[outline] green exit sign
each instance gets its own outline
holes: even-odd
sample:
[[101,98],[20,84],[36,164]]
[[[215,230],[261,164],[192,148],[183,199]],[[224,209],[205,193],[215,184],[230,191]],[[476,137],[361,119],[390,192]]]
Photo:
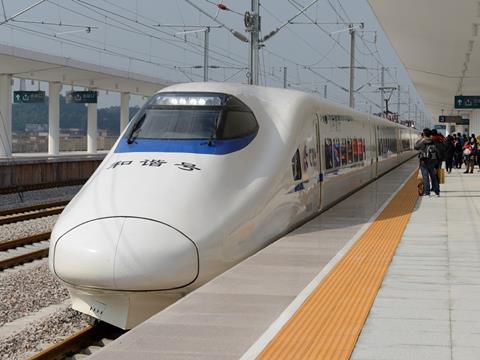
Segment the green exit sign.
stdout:
[[480,109],[480,96],[455,96],[454,101],[454,105],[455,109]]
[[45,102],[45,92],[43,91],[14,91],[13,97],[14,101],[14,103],[41,103]]
[[97,103],[98,93],[97,91],[69,91],[66,95],[66,103]]

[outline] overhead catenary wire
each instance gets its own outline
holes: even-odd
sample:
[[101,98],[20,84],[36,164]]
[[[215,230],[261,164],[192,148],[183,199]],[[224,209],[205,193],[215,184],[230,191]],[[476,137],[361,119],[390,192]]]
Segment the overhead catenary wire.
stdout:
[[2,8],[3,10],[4,20],[7,20],[7,16],[4,3],[4,0],[1,0]]
[[214,5],[220,10],[231,12],[238,15],[243,17],[245,15],[240,12],[232,9],[230,7],[223,4],[223,1],[220,3],[209,0],[203,0],[206,1],[206,2]]
[[263,42],[272,37],[282,30],[285,27],[290,24],[295,19],[299,16],[303,14],[310,8],[318,2],[320,0],[314,0],[309,4],[300,9],[299,8],[299,12],[286,21],[274,30],[269,33],[263,37],[262,42]]
[[[178,44],[178,39],[172,34],[162,30],[157,27],[150,25],[144,24],[143,22],[135,20],[114,12],[91,4],[85,1],[79,0],[71,0],[72,2],[77,3],[82,6],[96,13],[99,10],[112,15],[116,16],[133,23],[136,25],[140,25],[173,38],[176,40],[161,37],[148,33],[130,25],[128,26],[143,34],[147,36],[151,36],[154,38],[169,44],[170,45],[189,52],[194,52],[194,50],[190,49]],[[125,26],[125,24],[118,20],[106,15],[108,19],[112,20]],[[219,56],[226,56],[222,54],[215,51],[211,50],[212,53]],[[202,47],[202,46],[192,42],[188,42],[191,44],[198,47]],[[203,53],[200,49],[197,53],[198,55],[202,55]],[[239,62],[238,60],[231,58],[232,61]]]
[[[10,17],[5,17],[5,19],[4,20],[0,22],[0,25],[2,25],[6,23],[11,20],[12,20],[21,15],[40,5],[46,1],[48,0],[40,0],[35,3],[20,11]],[[3,1],[2,4],[3,6]]]
[[[324,53],[320,52],[317,48],[307,42],[303,37],[299,35],[293,30],[289,28],[287,28],[287,30],[313,50],[319,54],[320,56],[319,60],[311,64],[302,64],[305,66],[313,66],[318,64],[322,62],[326,59],[330,60],[331,61],[328,57],[333,51],[337,45],[338,44],[334,42],[331,48],[330,48]],[[262,4],[261,5],[262,9],[276,20],[281,23],[281,20],[271,11]]]
[[[150,34],[132,27],[128,27],[121,22],[119,26],[114,24],[108,23],[109,26],[115,27],[125,31],[127,31],[148,37],[153,36]],[[99,22],[103,20],[75,11],[71,8],[67,8],[63,6],[58,4],[61,7],[68,11],[90,19],[93,19]],[[179,48],[198,54],[199,56],[202,55],[202,52],[191,49],[186,48],[180,45]],[[220,62],[229,65],[233,65],[233,64],[220,59],[216,58]],[[236,59],[231,58],[233,59],[237,65],[238,63],[243,64]],[[169,43],[173,40],[163,39],[162,40]],[[155,38],[159,38],[157,36],[153,35]],[[136,59],[139,60],[146,60],[144,59]],[[54,3],[53,5],[58,5]],[[169,35],[169,33],[165,33]],[[98,12],[95,13],[98,14]]]
[[229,27],[225,24],[214,17],[200,7],[193,3],[192,1],[188,0],[183,0],[186,2],[190,5],[195,8],[200,12],[211,19],[218,24],[230,32],[234,36],[238,39],[243,42],[249,42],[248,38],[246,36],[234,29]]
[[[324,80],[327,80],[343,91],[347,91],[345,87],[329,79],[325,76],[315,72],[316,75],[319,76],[323,77]],[[366,99],[377,107],[379,107],[378,104],[374,103],[372,100],[367,98],[363,94],[359,93],[361,97]],[[317,64],[325,59],[327,59],[333,64],[335,63],[329,59],[328,54],[325,56],[316,63]],[[342,68],[337,65],[336,68],[342,70],[347,74],[348,72],[346,68]],[[327,34],[330,37],[332,37],[331,34],[327,33],[324,29],[319,26],[323,32]],[[312,22],[313,20],[306,14],[302,14],[306,17]],[[308,69],[307,65],[304,64],[302,65],[304,69]],[[300,38],[302,42],[306,42],[308,44],[304,39],[300,37]],[[363,66],[365,65],[359,64],[362,66],[368,71],[367,67]],[[341,45],[337,39],[335,43]],[[296,63],[297,67],[302,64],[300,64]],[[265,5],[261,7],[265,10]],[[332,51],[335,46],[329,50]],[[275,17],[270,11],[269,13]],[[368,80],[365,84],[369,84]],[[278,18],[275,19],[278,21]],[[294,33],[296,32],[291,31]]]
[[[104,2],[116,8],[126,12],[130,12],[130,10],[118,4],[108,0],[101,0]],[[152,24],[157,24],[152,26],[157,26],[158,25],[158,21],[154,19],[143,14],[138,14],[139,17],[152,22]],[[182,20],[182,22],[185,26],[185,21],[184,21],[182,13],[179,8],[178,1],[180,0],[177,0],[176,3],[178,9]],[[220,54],[225,57],[228,58],[233,61],[238,60],[227,55],[217,52],[216,54],[220,56]],[[217,45],[213,45],[213,47],[221,51],[227,52],[227,50]],[[192,42],[186,41],[190,43],[194,46],[201,47],[203,48],[203,45]],[[175,35],[167,32],[162,33],[167,34],[175,38]],[[233,54],[239,58],[241,57],[241,55],[237,54]],[[211,28],[215,27],[212,24]],[[146,25],[146,26],[151,27],[150,25]],[[137,22],[141,24],[143,23],[139,22]]]
[[[105,35],[101,43],[95,40],[99,37],[83,36],[79,34],[69,34],[69,36],[58,36],[53,39],[52,28],[47,29],[38,34],[31,30],[35,24],[23,27],[22,31],[26,31],[33,36],[47,37],[61,45],[63,55],[63,48],[67,49],[71,45],[77,47],[101,52],[96,48],[104,48],[103,54],[114,56],[120,56],[131,61],[134,65],[139,62],[160,66],[159,72],[163,68],[169,71],[178,71],[174,65],[191,65],[196,68],[194,64],[190,64],[192,56],[188,55],[203,56],[199,39],[190,38],[185,41],[177,37],[170,31],[161,31],[161,29],[155,29],[155,23],[159,23],[158,19],[153,19],[142,14],[137,2],[137,6],[133,5],[134,10],[124,7],[112,0],[70,0],[72,5],[64,1],[44,0],[59,9],[63,6],[66,11],[75,10],[83,16],[92,17],[105,28]],[[279,22],[279,28],[284,24],[284,28],[293,34],[314,52],[313,56],[315,61],[308,63],[302,60],[306,64],[300,64],[296,61],[300,77],[308,81],[304,72],[312,73],[309,69],[304,68],[310,66],[313,70],[316,65],[333,64],[332,59],[336,49],[345,47],[343,38],[339,35],[332,37],[325,28],[322,28],[316,18],[311,21],[312,25],[316,26],[332,40],[330,45],[322,47],[328,51],[319,50],[319,46],[315,45],[308,38],[293,31],[290,23],[280,20],[276,17]],[[356,62],[359,67],[364,67],[367,72],[361,72],[361,76],[367,76],[367,82],[378,81],[379,70],[373,71],[373,61],[385,68],[385,73],[394,81],[399,81],[395,71],[391,66],[385,66],[376,42],[371,42],[363,36],[359,35],[360,40],[356,46],[358,53],[364,55],[359,57]],[[230,49],[216,50],[218,54],[212,53],[212,60],[216,61],[222,67],[245,65],[244,56],[237,54],[230,55]],[[140,49],[134,50],[128,49],[115,41],[110,35],[110,27],[127,32],[142,39],[135,47]],[[276,84],[283,83],[283,79],[277,76],[277,71],[271,71],[270,57],[266,63],[266,56],[270,54],[263,47],[261,58],[263,62],[262,73],[264,85],[271,81]],[[338,18],[345,22],[351,20],[340,0],[328,0],[327,7],[330,6]],[[344,69],[339,65],[335,66],[340,71],[332,71],[329,76],[327,72],[320,72],[324,77],[331,78],[339,84],[343,84]],[[297,4],[294,17],[305,16],[312,17],[312,10],[302,12],[304,5],[299,1],[291,0],[290,4]],[[165,52],[167,56],[157,56],[158,52],[154,51],[159,41],[178,50]],[[180,0],[176,0],[175,4],[181,17],[181,22],[186,27],[184,15],[187,13],[184,6],[180,9]],[[238,69],[234,73],[230,72],[220,75],[220,79],[234,78],[244,70]],[[47,24],[36,24],[42,26],[46,25],[55,26],[66,23],[66,19],[64,18],[56,23],[51,22]],[[204,8],[208,7],[208,3],[216,6],[224,1],[205,0]],[[230,27],[227,20],[235,15],[226,16],[218,18],[225,26]],[[26,24],[27,20],[23,19],[16,21],[12,21],[9,25],[15,25],[13,22]],[[295,71],[288,71],[288,78],[295,77]],[[182,3],[193,3],[198,4],[202,2],[182,0]],[[201,23],[203,13],[199,12],[198,23]],[[198,75],[188,72],[189,76],[196,79]],[[318,6],[318,2],[309,0],[307,4],[314,4]],[[183,51],[184,57],[176,55]],[[341,72],[341,77],[333,78],[334,74],[338,76]],[[264,2],[261,2],[261,6],[265,10]],[[2,6],[5,10],[4,1],[2,0]],[[21,29],[10,27],[16,31]],[[318,89],[308,89],[312,91],[318,91]],[[7,17],[4,10],[3,18]],[[292,15],[284,17],[291,19]],[[216,49],[222,49],[214,44]],[[363,89],[364,94],[370,94]],[[107,29],[110,36],[106,36]],[[41,3],[37,1],[34,5]],[[48,22],[46,17],[44,23]],[[278,12],[274,11],[273,16]],[[319,79],[323,80],[319,75]]]
[[[58,36],[54,36],[57,38],[55,40],[60,42],[60,45],[64,43],[87,49],[95,50],[105,52],[106,54],[115,55],[121,56],[126,58],[126,59],[143,62],[168,68],[173,69],[174,67],[169,64],[162,64],[149,60],[140,58],[125,54],[122,54],[117,51],[113,51],[107,48],[100,48],[96,46],[92,46],[85,43],[78,42],[74,40]],[[33,35],[48,38],[55,35],[46,33],[42,31],[33,31],[28,28],[17,26],[13,26],[12,29],[14,29],[32,34]],[[71,8],[66,8],[66,10],[71,11]],[[83,13],[79,15],[86,16]],[[52,5],[60,5],[55,3]],[[100,21],[99,18],[95,20]],[[220,62],[225,63],[224,60]],[[130,31],[132,29],[127,29]]]
[[[92,50],[104,52],[109,55],[117,56],[121,56],[131,60],[147,63],[168,69],[169,70],[177,72],[182,72],[180,68],[172,64],[165,64],[159,63],[145,59],[136,57],[132,57],[109,49],[104,49],[104,48],[91,45],[84,44],[73,40],[61,38],[64,42],[70,43],[88,50]],[[52,35],[35,30],[20,27],[12,24],[8,24],[7,26],[16,27],[19,31],[23,31],[31,33],[36,34],[43,37],[48,37],[52,36]],[[194,75],[200,79],[201,79],[201,76]],[[37,71],[42,71],[41,69]]]
[[49,25],[57,26],[62,27],[70,27],[83,28],[98,29],[98,27],[97,26],[85,25],[74,24],[62,23],[61,21],[57,23],[50,22],[46,21],[42,21],[26,20],[11,19],[10,21],[20,23],[28,24]]
[[[334,41],[340,46],[340,48],[348,54],[350,54],[350,50],[345,47],[340,41],[336,40],[332,35],[321,26],[313,20],[310,16],[305,13],[301,14],[313,23],[312,24],[319,28],[319,29]],[[302,6],[295,0],[288,0],[291,5],[298,9]],[[355,62],[359,64],[361,66],[365,66],[357,60],[359,59],[355,59]]]

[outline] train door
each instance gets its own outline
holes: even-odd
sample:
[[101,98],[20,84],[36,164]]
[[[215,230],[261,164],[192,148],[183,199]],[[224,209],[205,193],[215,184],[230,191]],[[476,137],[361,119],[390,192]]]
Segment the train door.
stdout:
[[321,209],[323,206],[322,202],[323,196],[322,197],[323,187],[323,180],[322,163],[321,148],[320,125],[320,116],[317,114],[315,114],[314,125],[316,141],[317,160],[317,167],[319,188],[318,195],[318,209]]
[[374,170],[374,176],[375,178],[378,177],[378,172],[379,168],[378,163],[379,165],[379,153],[380,149],[379,138],[379,126],[373,126],[374,134],[373,138],[374,144],[374,155],[375,159]]

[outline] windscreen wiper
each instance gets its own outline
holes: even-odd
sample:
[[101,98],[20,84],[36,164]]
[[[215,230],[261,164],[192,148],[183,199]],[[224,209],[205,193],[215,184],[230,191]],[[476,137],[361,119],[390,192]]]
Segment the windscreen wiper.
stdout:
[[215,141],[217,137],[218,126],[219,120],[218,122],[219,118],[218,116],[216,120],[215,119],[215,124],[214,128],[213,128],[208,141],[208,146],[213,146],[215,145],[214,142]]
[[132,144],[138,136],[141,130],[141,127],[145,119],[145,114],[133,127],[131,132],[128,138],[127,137],[127,142],[128,144]]
[[215,134],[215,129],[213,130],[211,134],[208,141],[207,145],[210,146],[214,146],[214,140],[216,139]]

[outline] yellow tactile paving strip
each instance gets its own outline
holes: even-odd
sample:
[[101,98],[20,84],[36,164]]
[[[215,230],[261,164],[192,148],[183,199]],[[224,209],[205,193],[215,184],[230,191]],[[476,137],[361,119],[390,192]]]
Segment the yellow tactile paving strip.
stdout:
[[406,228],[417,199],[417,182],[415,173],[348,252],[332,270],[317,288],[261,353],[258,359],[349,359],[386,273],[392,258]]

